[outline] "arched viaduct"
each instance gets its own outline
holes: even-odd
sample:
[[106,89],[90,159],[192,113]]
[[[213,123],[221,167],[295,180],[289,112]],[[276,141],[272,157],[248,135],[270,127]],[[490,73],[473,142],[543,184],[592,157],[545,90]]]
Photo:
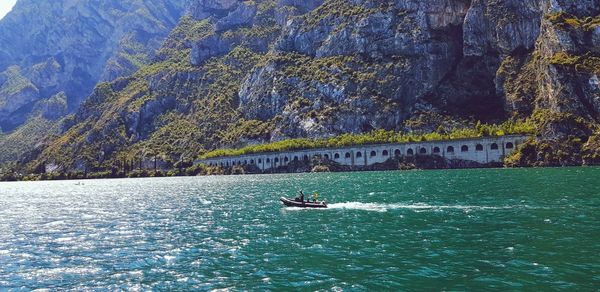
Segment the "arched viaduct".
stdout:
[[504,157],[512,152],[520,144],[527,140],[530,136],[518,135],[508,135],[510,136],[490,137],[437,141],[428,141],[392,144],[361,145],[337,148],[324,148],[252,154],[239,156],[219,157],[195,161],[210,166],[231,167],[237,165],[254,165],[263,171],[287,165],[294,161],[303,160],[307,161],[315,157],[331,160],[341,165],[362,167],[384,162],[395,156],[437,155],[450,160],[456,159],[476,162],[484,164],[502,161]]

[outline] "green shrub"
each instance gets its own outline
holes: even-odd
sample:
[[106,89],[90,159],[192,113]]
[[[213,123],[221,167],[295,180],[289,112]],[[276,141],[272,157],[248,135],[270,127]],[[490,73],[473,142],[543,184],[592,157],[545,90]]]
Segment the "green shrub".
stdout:
[[575,55],[571,55],[566,52],[559,52],[554,54],[550,60],[550,64],[565,66],[574,69],[579,72],[586,72],[591,73],[600,74],[600,57],[593,56],[590,52],[579,56]]
[[545,18],[549,21],[554,25],[564,29],[571,29],[569,28],[577,29],[592,30],[599,26],[600,26],[600,15],[593,17],[588,17],[581,19],[571,14],[564,12],[557,12],[546,15]]
[[499,125],[477,123],[475,127],[469,128],[452,129],[449,133],[441,133],[437,132],[429,133],[406,133],[382,130],[377,130],[364,134],[347,134],[325,139],[315,139],[299,138],[280,141],[264,144],[252,145],[237,149],[219,149],[211,151],[199,157],[204,159],[227,156],[236,156],[256,153],[275,152],[305,149],[324,148],[334,148],[347,146],[371,144],[402,143],[417,141],[427,141],[448,140],[489,136],[501,136],[515,134],[535,134],[535,127],[531,121],[527,120],[525,121],[508,121]]

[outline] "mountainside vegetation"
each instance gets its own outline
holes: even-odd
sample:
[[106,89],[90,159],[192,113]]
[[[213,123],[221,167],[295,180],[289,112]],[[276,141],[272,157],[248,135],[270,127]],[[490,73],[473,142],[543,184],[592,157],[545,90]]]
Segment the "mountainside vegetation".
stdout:
[[[196,158],[288,149],[369,143],[394,142],[527,133],[535,137],[507,158],[506,164],[512,166],[549,166],[595,164],[599,162],[600,104],[600,4],[598,0],[576,1],[558,0],[458,1],[270,0],[242,1],[226,0],[196,1],[185,2],[185,13],[170,27],[158,18],[145,16],[151,26],[170,31],[162,43],[156,38],[150,44],[124,33],[107,65],[114,69],[128,63],[127,70],[107,70],[91,93],[73,114],[48,115],[62,110],[62,96],[54,94],[38,106],[37,84],[17,67],[8,67],[0,76],[0,90],[8,93],[0,98],[0,107],[16,93],[24,104],[31,104],[20,135],[34,131],[30,124],[37,119],[51,120],[53,130],[34,139],[8,139],[20,131],[4,130],[0,142],[11,148],[23,140],[25,153],[7,152],[5,159],[18,157],[18,163],[9,167],[23,173],[68,172],[117,172],[158,163],[168,168],[187,168]],[[52,71],[57,65],[51,60],[36,64]],[[67,93],[67,108],[74,108]]]
[[217,149],[206,153],[200,156],[201,159],[206,159],[218,157],[234,156],[261,153],[320,148],[336,148],[357,145],[382,144],[391,143],[406,143],[420,141],[433,141],[450,140],[485,137],[499,137],[507,135],[535,135],[535,126],[529,121],[521,121],[519,122],[506,122],[500,125],[491,125],[478,123],[472,128],[455,128],[448,132],[443,128],[439,128],[436,132],[416,134],[418,133],[404,133],[392,131],[378,130],[363,134],[345,134],[334,137],[322,139],[314,139],[300,138],[285,140],[263,144],[251,145],[237,149]]
[[[67,105],[67,111],[56,111],[52,120],[56,121],[77,109],[81,101],[89,95],[99,81],[112,81],[119,77],[131,74],[153,59],[154,53],[185,11],[186,0],[163,1],[147,0],[143,1],[125,0],[76,1],[58,0],[19,0],[11,12],[0,21],[0,127],[5,132],[19,131],[19,127],[37,127],[33,125],[26,125],[37,115],[36,108],[58,95],[65,98]],[[0,161],[13,160],[23,153],[18,147],[10,147],[21,142],[8,139],[6,143],[16,155],[2,157]],[[31,140],[43,140],[43,136],[27,137]]]

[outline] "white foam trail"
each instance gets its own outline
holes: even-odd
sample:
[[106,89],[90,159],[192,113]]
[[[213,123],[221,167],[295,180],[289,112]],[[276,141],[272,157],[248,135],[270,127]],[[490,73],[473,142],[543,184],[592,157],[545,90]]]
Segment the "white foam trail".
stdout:
[[506,206],[499,207],[483,206],[457,205],[439,205],[417,204],[392,204],[372,203],[350,202],[343,203],[336,203],[328,205],[328,209],[339,209],[360,210],[381,212],[385,212],[389,210],[400,209],[423,210],[443,210],[447,209],[464,210],[488,210],[509,209],[514,207]]

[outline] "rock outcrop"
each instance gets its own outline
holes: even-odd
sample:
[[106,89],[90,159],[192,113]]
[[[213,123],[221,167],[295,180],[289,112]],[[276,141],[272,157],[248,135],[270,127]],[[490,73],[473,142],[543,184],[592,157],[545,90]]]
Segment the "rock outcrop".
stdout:
[[66,96],[70,111],[74,110],[91,92],[96,83],[100,81],[110,81],[130,74],[145,64],[149,63],[154,51],[175,25],[185,9],[185,0],[167,1],[116,1],[112,0],[92,1],[56,1],[20,0],[9,14],[0,21],[0,72],[10,70],[10,74],[17,65],[23,80],[20,93],[14,86],[10,88],[11,92],[0,92],[0,98],[11,101],[0,105],[0,127],[6,132],[12,131],[26,120],[37,102],[47,99],[61,92]]
[[[574,1],[560,0],[376,0],[273,0],[251,1],[220,0],[196,1],[192,2],[154,58],[129,77],[112,80],[118,73],[107,73],[107,83],[100,84],[72,118],[66,120],[60,137],[49,141],[29,163],[30,169],[42,169],[45,163],[57,164],[66,169],[83,165],[89,170],[128,166],[134,159],[155,155],[174,165],[189,161],[203,150],[300,137],[319,138],[348,133],[360,133],[380,129],[411,131],[426,131],[463,126],[481,121],[493,123],[529,118],[535,123],[541,136],[551,140],[579,141],[572,149],[590,148],[587,140],[597,129],[600,116],[599,78],[600,58],[599,0]],[[34,79],[51,87],[58,83],[50,76],[39,74]],[[114,45],[131,56],[138,46]],[[127,59],[130,64],[146,63],[147,58]],[[44,67],[55,68],[53,60],[43,58]],[[53,57],[63,70],[61,60]]]

